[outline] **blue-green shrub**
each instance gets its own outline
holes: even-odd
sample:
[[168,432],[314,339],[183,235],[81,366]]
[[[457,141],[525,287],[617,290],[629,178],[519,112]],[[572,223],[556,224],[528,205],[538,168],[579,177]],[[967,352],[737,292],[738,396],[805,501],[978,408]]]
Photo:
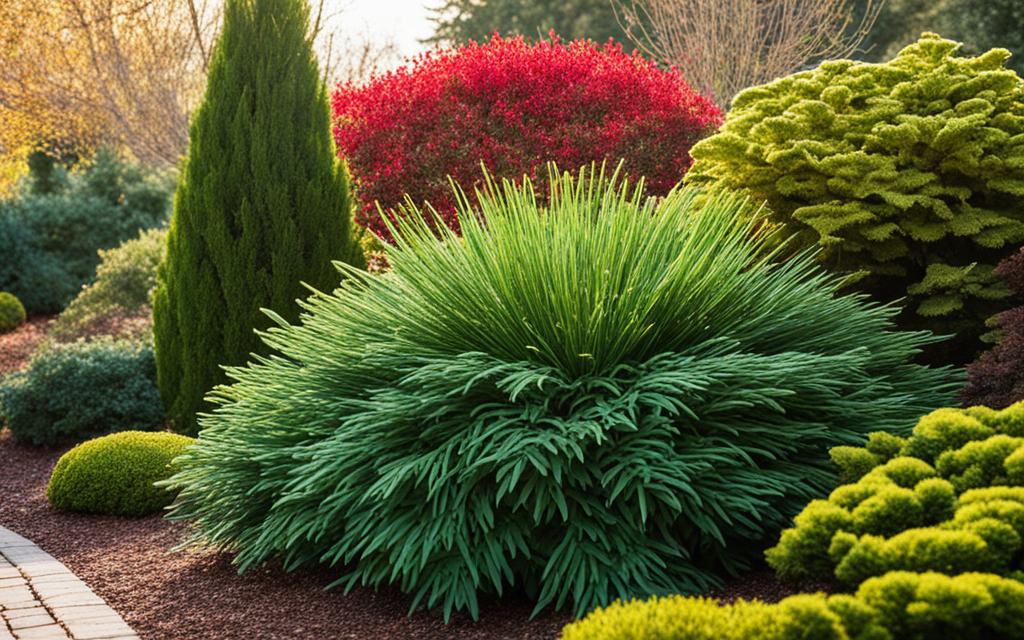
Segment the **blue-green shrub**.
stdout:
[[164,175],[153,175],[106,152],[101,152],[92,163],[72,176],[61,190],[53,194],[37,195],[25,192],[11,199],[0,201],[0,244],[5,250],[4,260],[0,260],[0,290],[7,290],[19,297],[30,314],[59,312],[92,277],[99,261],[98,250],[112,248],[144,229],[160,226],[167,220],[171,186]]
[[155,384],[155,364],[151,347],[140,343],[102,339],[89,342],[47,345],[32,358],[25,370],[9,375],[0,382],[0,415],[17,439],[36,444],[47,444],[78,441],[107,433],[132,429],[151,430],[163,425],[162,405]]

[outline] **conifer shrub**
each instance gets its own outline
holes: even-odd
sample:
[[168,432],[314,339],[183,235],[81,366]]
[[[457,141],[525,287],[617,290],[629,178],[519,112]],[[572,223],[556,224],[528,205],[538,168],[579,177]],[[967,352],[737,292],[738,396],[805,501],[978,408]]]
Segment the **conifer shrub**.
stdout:
[[[1024,548],[1024,402],[999,411],[977,406],[966,410],[943,408],[922,418],[908,438],[873,438],[865,448],[842,446],[832,449],[832,458],[843,470],[842,476],[852,482],[835,488],[826,500],[813,500],[795,519],[794,527],[783,531],[778,544],[765,553],[769,564],[785,579],[834,577],[850,587],[890,571],[931,571],[953,574],[975,571],[1024,576],[1021,561]],[[900,442],[898,451],[889,445]],[[884,439],[888,446],[877,446]]]
[[263,335],[274,354],[228,372],[233,383],[212,393],[216,405],[168,486],[181,491],[170,517],[193,522],[196,538],[232,551],[242,570],[279,556],[289,568],[317,562],[350,569],[339,585],[394,585],[412,596],[410,604],[478,614],[478,594],[524,589],[540,608],[569,606],[578,613],[617,598],[707,588],[721,573],[737,569],[804,504],[836,481],[825,451],[829,446],[859,443],[881,426],[910,429],[916,416],[949,400],[961,375],[956,370],[911,364],[910,360],[933,336],[893,330],[894,308],[870,303],[862,295],[836,295],[841,281],[820,272],[806,253],[780,266],[765,257],[768,230],[749,218],[746,201],[723,193],[705,198],[694,190],[673,191],[660,201],[644,198],[642,189],[584,169],[580,177],[553,175],[543,191],[552,195],[546,209],[531,181],[491,183],[473,196],[458,195],[462,239],[444,226],[432,227],[415,206],[407,206],[393,228],[396,244],[386,251],[392,271],[380,277],[340,265],[347,278],[338,290],[309,298],[299,325],[281,322]]
[[1024,583],[988,574],[968,573],[952,577],[935,573],[894,572],[885,576],[868,580],[852,595],[803,594],[789,597],[775,604],[741,600],[726,605],[710,599],[672,596],[625,603],[617,602],[565,627],[561,640],[918,640],[928,638],[956,638],[960,640],[1013,640],[1024,636]]
[[170,201],[170,188],[167,175],[129,162],[108,151],[102,151],[60,183],[53,193],[41,194],[23,193],[0,201],[0,246],[5,251],[0,266],[0,290],[6,290],[19,297],[30,315],[60,312],[93,277],[100,259],[97,251],[115,247],[143,230],[166,225]]
[[138,237],[126,241],[114,249],[99,251],[100,263],[97,267],[95,280],[84,288],[60,314],[50,330],[51,334],[64,341],[88,335],[107,324],[121,325],[124,319],[139,319],[141,325],[148,328],[151,311],[151,296],[157,280],[157,269],[165,254],[167,238],[167,229],[152,229],[140,233]]
[[871,64],[839,59],[738,94],[719,133],[693,146],[694,165],[685,179],[694,184],[714,184],[747,191],[755,200],[766,200],[772,217],[797,246],[821,245],[820,259],[830,270],[861,275],[858,286],[885,301],[906,298],[903,325],[926,328],[961,338],[932,354],[933,358],[964,363],[974,358],[986,318],[1006,308],[1010,291],[992,269],[1024,240],[1024,81],[1005,65],[1010,53],[998,48],[976,57],[959,57],[957,44],[928,33],[887,63]]
[[299,313],[295,300],[308,294],[305,284],[320,289],[332,289],[339,280],[332,259],[361,264],[362,257],[350,231],[351,204],[346,169],[338,162],[331,137],[329,100],[307,34],[309,11],[307,0],[227,0],[224,6],[224,24],[211,60],[205,97],[193,118],[189,150],[177,189],[166,257],[160,268],[153,304],[154,334],[160,393],[175,430],[194,435],[196,413],[209,407],[202,400],[214,386],[226,380],[221,365],[242,365],[262,346],[253,331],[269,325],[260,309],[269,308],[294,321]]
[[16,328],[26,321],[26,312],[24,307],[18,298],[9,292],[0,291],[0,333],[8,332]]
[[79,341],[66,344],[50,343],[35,353],[25,369],[0,379],[0,421],[4,422],[16,439],[38,445],[76,442],[107,433],[131,429],[157,429],[165,422],[156,383],[156,372],[152,348],[141,343],[102,338],[91,341]]
[[[1024,306],[1018,306],[1001,313],[991,320],[995,330],[996,344],[967,367],[968,382],[960,398],[965,405],[982,405],[1001,409],[1024,399]],[[1024,247],[998,265],[996,271],[1015,292],[1017,301],[1024,299]]]
[[449,227],[458,230],[456,207],[449,185],[449,176],[468,189],[480,181],[482,164],[491,175],[515,180],[527,173],[542,186],[547,161],[570,169],[595,162],[622,160],[629,175],[646,177],[649,193],[663,196],[679,181],[691,163],[689,147],[714,131],[722,116],[715,104],[692,90],[677,70],[666,70],[616,44],[599,45],[585,40],[563,42],[556,36],[533,43],[521,37],[502,38],[496,34],[490,41],[422,54],[406,66],[360,84],[339,85],[334,95],[335,137],[340,152],[352,170],[359,202],[356,220],[387,240],[391,234],[378,206],[389,216],[397,215],[407,194],[418,206],[429,201]]
[[160,511],[172,501],[174,493],[153,484],[172,474],[171,462],[193,442],[192,438],[165,432],[125,431],[93,439],[78,445],[60,457],[53,470],[47,488],[47,499],[54,508],[61,510],[110,515],[143,516]]

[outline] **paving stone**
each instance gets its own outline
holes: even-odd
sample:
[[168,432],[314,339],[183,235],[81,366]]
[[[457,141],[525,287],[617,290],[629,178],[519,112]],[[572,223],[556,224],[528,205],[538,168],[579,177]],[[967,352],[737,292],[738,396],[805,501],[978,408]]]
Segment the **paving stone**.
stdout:
[[40,605],[31,607],[11,610],[6,610],[2,612],[2,616],[8,620],[14,620],[22,617],[31,616],[42,614],[48,614],[47,610]]
[[84,592],[77,592],[58,595],[51,597],[46,597],[42,599],[43,604],[48,607],[69,606],[96,605],[105,605],[105,602],[101,598],[90,591]]
[[88,605],[84,606],[55,606],[50,609],[59,620],[66,621],[103,620],[115,620],[122,621],[121,617],[106,605]]
[[92,621],[65,621],[64,623],[71,635],[76,640],[96,640],[128,635],[132,635],[134,631],[123,622],[112,622],[100,623]]
[[69,640],[69,637],[62,627],[56,624],[46,626],[27,628],[28,629],[13,630],[14,637],[20,640]]
[[17,606],[24,602],[35,602],[36,600],[34,595],[30,590],[26,584],[21,586],[16,586],[0,588],[0,605],[6,609],[21,608]]
[[0,626],[0,640],[15,640],[14,636],[9,632],[6,626]]
[[3,588],[15,586],[23,586],[26,584],[24,578],[19,575],[16,577],[0,577],[0,588]]
[[34,615],[15,618],[7,621],[8,626],[12,629],[15,630],[33,627],[43,626],[56,624],[56,622],[50,614],[44,610],[42,612]]

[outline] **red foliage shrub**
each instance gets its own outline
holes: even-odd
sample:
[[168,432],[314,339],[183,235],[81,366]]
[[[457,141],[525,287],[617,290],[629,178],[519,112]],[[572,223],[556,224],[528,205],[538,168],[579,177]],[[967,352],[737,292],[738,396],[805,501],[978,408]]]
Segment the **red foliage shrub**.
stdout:
[[[983,405],[995,408],[1004,408],[1024,398],[1024,305],[999,314],[996,319],[996,326],[1000,334],[998,343],[967,367],[968,381],[961,398],[965,406]],[[1024,247],[1015,254],[1004,260],[995,270],[1019,295],[1024,296]]]
[[424,54],[398,70],[376,77],[363,86],[339,85],[333,97],[338,153],[348,161],[362,206],[357,219],[386,239],[389,235],[374,203],[389,212],[409,195],[417,204],[428,200],[452,228],[456,229],[448,175],[470,192],[482,177],[481,164],[495,177],[520,178],[525,174],[535,178],[548,162],[572,169],[595,162],[624,160],[624,170],[633,177],[645,176],[650,194],[663,195],[679,181],[691,163],[689,148],[721,123],[721,114],[714,103],[693,91],[676,70],[661,70],[653,63],[612,43],[601,46],[584,40],[563,43],[555,36],[532,44],[521,38],[493,37],[490,42]]

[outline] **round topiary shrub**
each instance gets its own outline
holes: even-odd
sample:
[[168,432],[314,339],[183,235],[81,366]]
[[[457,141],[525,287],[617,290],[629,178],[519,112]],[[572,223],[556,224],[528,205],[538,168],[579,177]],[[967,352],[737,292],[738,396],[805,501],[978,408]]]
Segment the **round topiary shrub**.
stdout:
[[505,39],[496,35],[488,42],[424,54],[405,67],[377,77],[363,85],[340,85],[334,96],[335,134],[339,153],[349,164],[361,205],[356,220],[387,240],[391,233],[376,206],[395,216],[407,194],[418,206],[428,200],[451,228],[459,229],[449,178],[466,187],[480,183],[482,164],[491,175],[513,179],[544,176],[547,161],[573,168],[594,162],[622,160],[629,175],[645,177],[651,195],[664,195],[678,182],[691,163],[689,148],[719,125],[722,115],[714,103],[693,91],[677,70],[661,70],[654,62],[623,51],[621,45],[600,45],[583,40],[565,43],[554,37],[533,44],[519,37]]
[[97,438],[78,445],[63,455],[54,468],[47,489],[47,497],[52,507],[63,510],[112,515],[141,516],[160,511],[172,501],[174,494],[166,488],[153,485],[171,475],[171,461],[185,451],[195,440],[189,437],[163,432],[126,431]]
[[65,344],[54,343],[46,345],[33,356],[27,367],[0,380],[0,416],[17,439],[39,445],[78,441],[112,432],[134,428],[157,429],[164,425],[164,414],[156,384],[156,368],[152,347],[138,342],[108,339],[99,339]]
[[570,605],[577,613],[620,596],[707,588],[721,571],[735,568],[809,500],[836,482],[826,451],[831,445],[856,443],[880,427],[909,430],[917,416],[953,398],[961,374],[908,363],[931,336],[892,330],[893,308],[872,305],[860,296],[836,296],[839,281],[820,273],[807,255],[777,267],[764,259],[765,234],[742,219],[745,201],[723,195],[701,203],[695,190],[673,191],[663,201],[645,200],[640,191],[586,173],[585,178],[555,177],[549,185],[550,208],[542,209],[531,183],[492,185],[460,210],[463,239],[447,230],[440,239],[414,207],[403,211],[385,277],[347,268],[340,289],[306,300],[302,324],[271,329],[264,338],[277,354],[228,373],[235,382],[212,393],[218,407],[203,419],[198,443],[184,455],[170,485],[182,490],[170,517],[194,522],[196,536],[234,551],[242,569],[279,555],[289,567],[317,561],[351,567],[345,586],[395,584],[420,604],[477,614],[478,595],[522,587],[541,607]]
[[26,321],[26,312],[24,307],[17,297],[10,293],[0,291],[0,333],[8,332],[16,328]]
[[999,48],[975,58],[957,56],[958,44],[928,33],[889,62],[876,64],[839,60],[739,93],[719,133],[693,146],[694,164],[685,180],[743,190],[768,204],[773,222],[779,223],[796,247],[821,243],[820,260],[832,271],[861,274],[858,286],[885,301],[906,298],[902,324],[961,336],[934,354],[950,361],[965,362],[974,357],[987,318],[1005,308],[1010,292],[992,268],[1024,241],[1024,81],[1005,66],[1010,53]]

